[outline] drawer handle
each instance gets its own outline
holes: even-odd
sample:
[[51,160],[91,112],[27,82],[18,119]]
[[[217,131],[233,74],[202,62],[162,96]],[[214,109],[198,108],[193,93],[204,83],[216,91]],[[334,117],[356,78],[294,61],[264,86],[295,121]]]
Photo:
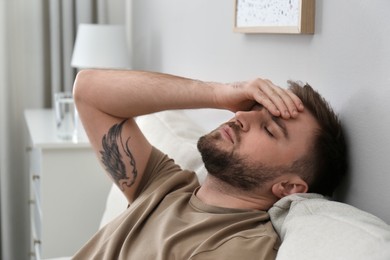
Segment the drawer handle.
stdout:
[[41,244],[41,240],[35,239],[33,241],[34,244]]
[[32,175],[32,179],[35,180],[41,179],[40,178],[40,176],[38,175]]

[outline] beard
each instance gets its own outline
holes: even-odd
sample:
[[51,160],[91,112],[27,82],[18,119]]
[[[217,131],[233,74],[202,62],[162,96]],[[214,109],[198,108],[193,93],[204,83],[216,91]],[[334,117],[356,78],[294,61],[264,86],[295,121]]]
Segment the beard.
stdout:
[[[264,184],[283,174],[288,168],[281,166],[274,166],[270,167],[260,163],[256,163],[240,156],[235,153],[233,148],[231,152],[219,147],[218,143],[223,139],[221,134],[217,129],[208,134],[201,137],[198,141],[197,146],[208,173],[223,182],[237,189],[244,191],[252,191],[263,187]],[[240,128],[232,122],[227,123],[232,129],[234,131],[237,138],[237,143],[239,146],[240,140]]]

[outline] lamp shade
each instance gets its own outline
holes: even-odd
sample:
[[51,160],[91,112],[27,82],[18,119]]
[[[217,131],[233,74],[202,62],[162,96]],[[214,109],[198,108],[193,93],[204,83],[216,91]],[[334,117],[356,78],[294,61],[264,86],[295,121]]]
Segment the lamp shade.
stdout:
[[78,28],[77,35],[75,42],[71,63],[71,66],[80,69],[90,68],[119,69],[130,69],[130,59],[126,41],[126,35],[124,26],[120,25],[85,24],[80,24]]

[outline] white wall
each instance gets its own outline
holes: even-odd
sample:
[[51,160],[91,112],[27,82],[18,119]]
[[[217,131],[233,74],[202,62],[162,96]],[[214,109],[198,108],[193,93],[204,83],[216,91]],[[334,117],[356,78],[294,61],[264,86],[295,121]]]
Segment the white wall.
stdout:
[[259,34],[251,35],[232,33],[233,23],[234,1],[218,0],[211,1],[201,0],[184,1],[180,0],[143,0],[132,2],[130,26],[133,32],[132,41],[134,56],[133,63],[135,68],[165,72],[208,80],[231,81],[250,79],[258,76],[268,78],[281,85],[285,85],[286,80],[290,79],[306,81],[316,88],[330,101],[345,123],[350,144],[352,165],[350,177],[344,189],[346,193],[343,197],[345,201],[370,212],[390,223],[390,190],[387,186],[390,182],[390,117],[388,113],[390,109],[390,29],[388,14],[390,7],[390,1],[382,0],[343,0],[316,0],[316,31],[314,35],[271,35]]

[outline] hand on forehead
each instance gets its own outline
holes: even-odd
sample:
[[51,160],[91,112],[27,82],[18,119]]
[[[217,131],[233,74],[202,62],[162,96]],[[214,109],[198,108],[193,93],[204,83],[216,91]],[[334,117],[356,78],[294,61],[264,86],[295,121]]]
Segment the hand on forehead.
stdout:
[[254,97],[257,103],[258,103],[265,107],[272,115],[276,116],[280,116],[285,119],[294,118],[298,116],[299,112],[302,112],[304,108],[301,100],[291,91],[287,89],[284,89],[274,84],[268,80],[257,79],[251,83],[255,90]]

